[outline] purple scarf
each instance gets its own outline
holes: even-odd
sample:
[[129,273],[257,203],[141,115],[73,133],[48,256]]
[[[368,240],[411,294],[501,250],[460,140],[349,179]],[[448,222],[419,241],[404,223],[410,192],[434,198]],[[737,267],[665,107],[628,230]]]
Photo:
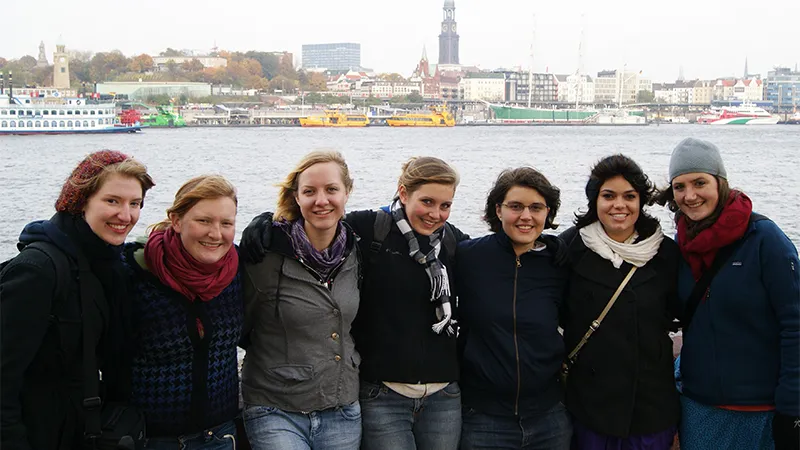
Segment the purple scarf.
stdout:
[[291,239],[295,252],[299,259],[319,273],[323,279],[327,279],[335,267],[338,266],[344,256],[347,242],[347,232],[341,222],[338,224],[335,238],[329,247],[321,251],[314,248],[309,239],[304,228],[304,219],[301,217],[295,221],[287,224],[283,222],[282,227],[288,226],[289,235]]

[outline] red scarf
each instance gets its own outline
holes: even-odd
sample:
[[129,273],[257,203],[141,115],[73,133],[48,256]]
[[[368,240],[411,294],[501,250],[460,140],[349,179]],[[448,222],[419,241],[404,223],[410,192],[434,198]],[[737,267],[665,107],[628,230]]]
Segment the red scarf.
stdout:
[[711,226],[703,230],[689,241],[687,237],[687,224],[688,218],[682,214],[679,219],[677,226],[679,247],[685,259],[690,265],[695,281],[699,280],[702,275],[712,264],[719,249],[728,245],[738,240],[743,236],[747,229],[752,211],[752,202],[745,194],[739,191],[732,191],[718,218]]
[[157,231],[150,234],[144,250],[144,255],[148,268],[165,285],[182,294],[192,302],[198,299],[205,302],[209,301],[219,295],[233,280],[237,273],[239,258],[236,249],[232,246],[225,256],[215,263],[211,264],[200,263],[190,255],[181,242],[180,235],[170,228],[165,231]]

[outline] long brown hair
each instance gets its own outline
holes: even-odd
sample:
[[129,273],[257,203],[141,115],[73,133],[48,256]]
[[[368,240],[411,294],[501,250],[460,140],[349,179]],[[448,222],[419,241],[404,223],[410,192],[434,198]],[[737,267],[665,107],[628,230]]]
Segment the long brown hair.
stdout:
[[232,199],[238,209],[238,200],[235,187],[225,178],[219,175],[202,175],[192,178],[181,186],[175,195],[173,203],[166,211],[168,215],[166,219],[149,227],[147,232],[160,231],[165,230],[171,226],[171,217],[175,216],[182,217],[198,203],[202,200],[208,200],[226,197]]
[[301,216],[300,208],[295,198],[297,194],[298,186],[298,181],[300,174],[315,164],[334,162],[339,166],[341,173],[342,181],[348,194],[352,191],[353,185],[353,180],[350,175],[348,167],[344,158],[340,152],[332,151],[316,151],[305,155],[279,186],[279,190],[277,207],[274,216],[275,220],[295,221]]

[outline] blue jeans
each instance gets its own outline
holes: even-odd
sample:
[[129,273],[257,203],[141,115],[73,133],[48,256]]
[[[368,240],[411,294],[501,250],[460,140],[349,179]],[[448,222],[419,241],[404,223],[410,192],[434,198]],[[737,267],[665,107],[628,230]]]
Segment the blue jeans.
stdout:
[[480,413],[471,408],[464,408],[461,441],[461,450],[485,449],[569,450],[572,433],[571,420],[563,404],[557,403],[554,407],[545,412],[523,416],[497,416]]
[[384,385],[361,381],[360,392],[360,401],[362,405],[363,425],[362,450],[457,450],[461,426],[461,390],[456,382],[451,383],[445,388],[427,397],[419,399],[408,398],[393,391]]
[[246,405],[243,415],[245,427],[249,442],[254,450],[358,450],[361,438],[361,409],[358,401],[349,405],[306,413],[287,412],[274,407],[253,405]]
[[236,426],[232,420],[216,427],[196,433],[172,437],[155,437],[147,439],[144,449],[151,450],[234,450],[237,436],[236,431]]

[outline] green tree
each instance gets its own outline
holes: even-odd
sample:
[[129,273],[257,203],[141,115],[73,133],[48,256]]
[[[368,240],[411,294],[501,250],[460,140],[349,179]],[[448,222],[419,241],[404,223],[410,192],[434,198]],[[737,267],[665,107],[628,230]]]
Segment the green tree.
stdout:
[[271,79],[278,74],[279,62],[279,58],[275,55],[265,52],[249,51],[244,54],[244,57],[256,60],[261,65],[262,73],[262,77],[269,79]]
[[159,54],[160,56],[173,57],[180,56],[184,56],[183,52],[171,48],[167,48],[167,49]]
[[423,103],[424,99],[422,95],[415,91],[414,91],[407,95],[407,98],[408,102],[413,103]]
[[8,60],[2,57],[0,57],[0,69],[2,69],[8,64]]
[[652,91],[640,90],[637,94],[637,103],[651,103],[654,101],[655,97],[654,93]]
[[36,67],[37,62],[36,58],[33,57],[29,55],[25,55],[18,60],[18,64],[23,68],[26,70],[30,70]]

